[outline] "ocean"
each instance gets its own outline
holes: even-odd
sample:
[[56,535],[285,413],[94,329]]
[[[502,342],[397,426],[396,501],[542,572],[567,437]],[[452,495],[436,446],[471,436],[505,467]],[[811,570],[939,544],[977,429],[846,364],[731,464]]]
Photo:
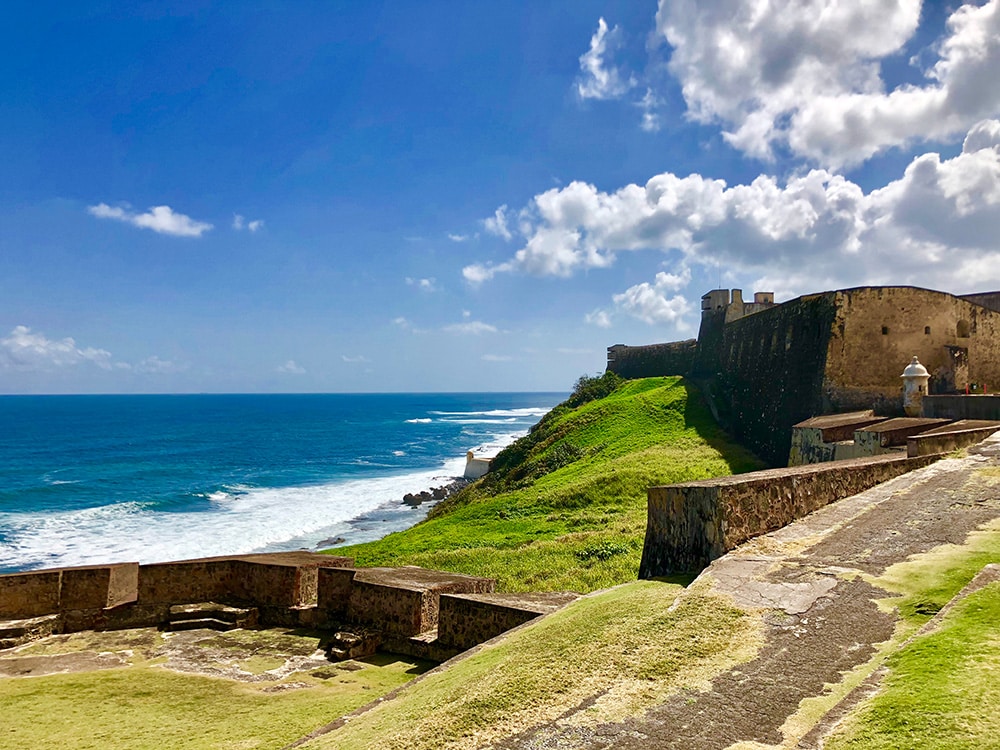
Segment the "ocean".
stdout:
[[40,568],[125,561],[152,562],[228,554],[324,547],[373,540],[424,519],[429,506],[410,507],[402,496],[442,485],[463,474],[467,449],[490,455],[514,440],[564,397],[565,393],[403,394],[0,396],[0,573]]

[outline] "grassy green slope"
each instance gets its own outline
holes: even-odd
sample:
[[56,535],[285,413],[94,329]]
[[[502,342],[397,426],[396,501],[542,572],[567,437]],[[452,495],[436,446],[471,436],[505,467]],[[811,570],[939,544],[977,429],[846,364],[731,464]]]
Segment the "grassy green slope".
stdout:
[[679,378],[653,378],[623,382],[608,395],[576,406],[579,396],[552,410],[529,435],[499,454],[492,473],[436,507],[426,522],[371,543],[338,548],[333,552],[351,556],[362,566],[409,564],[495,578],[500,590],[572,590],[587,592],[636,578],[646,523],[646,489],[651,486],[761,469],[760,461],[731,441],[717,426],[696,388]]
[[389,748],[396,750],[430,750],[493,746],[522,732],[551,724],[572,712],[575,725],[617,721],[640,713],[678,690],[705,690],[714,676],[753,657],[759,642],[759,629],[754,619],[720,596],[656,581],[637,581],[583,598],[532,624],[405,689],[403,693],[305,745],[306,750]]

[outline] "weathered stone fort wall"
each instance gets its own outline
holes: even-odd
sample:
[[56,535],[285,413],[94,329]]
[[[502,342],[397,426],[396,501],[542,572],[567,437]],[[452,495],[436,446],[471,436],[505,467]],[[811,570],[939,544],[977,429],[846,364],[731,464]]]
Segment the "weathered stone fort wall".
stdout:
[[211,558],[146,565],[131,563],[47,570],[0,575],[0,635],[4,630],[4,621],[47,618],[45,633],[144,627],[166,627],[171,621],[172,609],[182,605],[210,603],[252,609],[261,627],[305,627],[336,630],[358,627],[378,633],[378,638],[391,649],[408,653],[428,646],[426,637],[415,645],[406,641],[440,628],[453,636],[426,653],[445,658],[498,634],[497,628],[507,623],[519,624],[547,610],[505,595],[441,609],[442,595],[490,595],[495,587],[493,580],[413,567],[354,569],[349,558],[300,552]]
[[792,425],[822,411],[823,376],[828,346],[836,311],[828,295],[816,295],[797,299],[727,324],[722,331],[717,370],[714,375],[719,409],[734,435],[749,448],[773,465],[787,464]]
[[930,373],[929,392],[933,394],[964,390],[968,383],[993,383],[1000,388],[1000,313],[954,295],[911,287],[866,287],[833,292],[837,313],[827,356],[824,387],[824,413],[846,411],[899,402],[901,389],[900,372],[914,354]]
[[[642,347],[611,347],[608,368],[626,376],[688,374],[707,386],[717,414],[736,437],[775,467],[787,463],[793,425],[812,416],[872,408],[887,417],[902,413],[900,372],[915,354],[930,373],[929,393],[961,392],[971,383],[1000,389],[1000,293],[959,296],[913,287],[861,287],[804,296],[776,306],[768,294],[756,294],[754,303],[743,303],[740,290],[715,290],[702,297],[702,321],[694,353],[690,353],[690,342]],[[679,369],[690,357],[691,367],[684,373]],[[627,362],[643,363],[641,367],[628,367]],[[684,358],[674,356],[683,346]]]
[[694,338],[685,341],[641,346],[629,346],[618,344],[608,347],[607,370],[626,378],[637,378],[656,377],[687,374],[693,366],[698,343]]
[[904,457],[879,456],[870,458],[793,467],[652,488],[648,492],[648,520],[639,578],[649,578],[700,569],[745,541],[780,528],[832,502],[858,493],[936,460],[939,456]]

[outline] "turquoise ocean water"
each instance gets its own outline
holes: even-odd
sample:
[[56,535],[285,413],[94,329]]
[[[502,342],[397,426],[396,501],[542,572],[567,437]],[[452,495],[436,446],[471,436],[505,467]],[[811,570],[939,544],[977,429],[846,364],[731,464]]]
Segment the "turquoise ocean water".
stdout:
[[214,555],[329,546],[331,539],[366,541],[409,526],[425,516],[427,507],[412,508],[402,503],[402,495],[439,486],[463,472],[466,450],[493,452],[523,433],[566,395],[557,393],[499,394],[32,396],[0,396],[0,572],[129,560],[148,562]]

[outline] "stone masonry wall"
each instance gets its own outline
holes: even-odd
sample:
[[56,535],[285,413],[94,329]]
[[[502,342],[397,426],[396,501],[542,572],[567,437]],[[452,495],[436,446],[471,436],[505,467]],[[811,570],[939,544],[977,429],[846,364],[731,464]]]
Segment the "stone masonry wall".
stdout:
[[61,570],[47,570],[18,574],[0,575],[0,619],[27,618],[56,613],[59,609],[61,578]]
[[[339,628],[357,626],[381,631],[387,645],[412,649],[407,639],[433,631],[439,624],[441,600],[450,594],[489,595],[496,584],[493,580],[414,567],[357,569],[345,567],[351,559],[305,553],[277,553],[270,555],[213,558],[146,565],[130,563],[0,575],[0,620],[56,615],[53,632],[163,626],[169,619],[171,605],[212,601],[258,609],[260,626]],[[516,602],[479,600],[468,611],[459,605],[444,628],[455,637],[441,648],[453,656],[459,643],[473,645],[569,601],[573,596],[524,594]],[[467,615],[473,618],[468,624],[460,620]]]
[[607,371],[613,372],[625,378],[640,378],[679,375],[685,375],[692,369],[697,348],[697,341],[693,339],[683,341],[643,346],[628,346],[620,344],[608,347]]
[[522,606],[509,606],[467,595],[442,595],[440,599],[439,640],[442,646],[449,647],[462,651],[475,646],[541,615],[542,611],[528,609]]
[[[824,387],[823,412],[828,413],[875,407],[881,413],[893,415],[901,406],[901,372],[912,356],[917,356],[932,377],[928,387],[931,394],[965,389],[966,381],[1000,385],[1000,313],[946,293],[910,287],[864,287],[836,292],[836,319],[828,350]],[[967,375],[956,369],[953,351],[967,350]]]
[[836,312],[832,293],[800,298],[735,321],[725,326],[719,348],[719,369],[715,379],[721,415],[737,439],[772,465],[785,465],[788,459],[792,426],[822,411],[822,388],[827,346]]
[[648,520],[639,578],[651,578],[678,572],[701,570],[714,560],[747,540],[777,529],[827,504],[852,495],[937,460],[938,456],[912,458],[892,456],[877,457],[769,470],[739,475],[652,488],[648,492]]

